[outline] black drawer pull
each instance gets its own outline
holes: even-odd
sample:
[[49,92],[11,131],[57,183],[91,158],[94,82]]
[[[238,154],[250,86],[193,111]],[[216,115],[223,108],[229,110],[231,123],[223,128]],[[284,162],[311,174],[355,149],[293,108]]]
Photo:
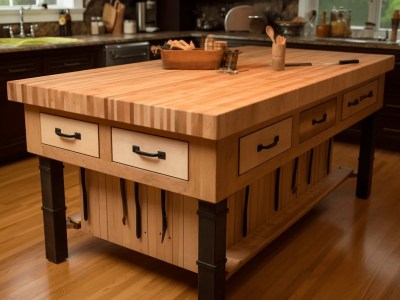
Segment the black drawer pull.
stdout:
[[257,152],[261,152],[261,151],[266,149],[270,149],[278,145],[279,140],[279,136],[275,136],[274,138],[274,142],[268,145],[264,146],[263,144],[259,144],[257,147]]
[[55,131],[56,135],[61,136],[59,137],[69,138],[73,138],[79,140],[81,140],[81,134],[77,132],[76,132],[73,134],[66,134],[62,133],[61,129],[59,128],[55,128]]
[[65,67],[74,67],[79,66],[82,64],[79,62],[64,62],[63,65]]
[[353,100],[348,102],[348,107],[358,105],[359,103],[359,99],[357,98]]
[[37,70],[34,68],[11,68],[7,71],[9,71],[9,73],[23,73]]
[[327,113],[324,113],[322,119],[318,120],[314,119],[312,121],[312,125],[323,123],[327,120]]
[[360,96],[360,101],[364,100],[364,99],[373,97],[373,92],[371,89],[368,93],[368,94]]
[[137,154],[140,155],[150,157],[157,157],[157,158],[165,160],[166,158],[166,153],[161,151],[157,151],[157,153],[151,153],[140,151],[140,147],[138,146],[133,145],[132,147],[132,151]]

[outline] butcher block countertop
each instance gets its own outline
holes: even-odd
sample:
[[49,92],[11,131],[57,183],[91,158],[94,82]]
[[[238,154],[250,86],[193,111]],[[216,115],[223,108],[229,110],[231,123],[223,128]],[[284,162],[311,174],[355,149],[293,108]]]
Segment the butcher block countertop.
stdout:
[[344,90],[383,74],[394,67],[394,56],[293,49],[287,49],[285,62],[311,62],[315,63],[334,62],[345,59],[359,59],[360,64],[317,66],[287,67],[285,71],[274,71],[271,67],[271,47],[247,46],[241,48],[238,63],[239,74],[231,75],[217,72],[213,70],[166,70],[162,68],[161,60],[81,71],[12,81],[8,82],[8,98],[13,101],[51,109],[176,133],[214,140],[221,139],[291,111],[299,109],[334,94],[339,90]]

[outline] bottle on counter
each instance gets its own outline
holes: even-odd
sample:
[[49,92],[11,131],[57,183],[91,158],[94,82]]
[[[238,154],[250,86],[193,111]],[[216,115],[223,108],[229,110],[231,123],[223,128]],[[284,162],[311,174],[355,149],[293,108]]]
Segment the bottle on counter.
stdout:
[[330,33],[330,26],[331,25],[327,24],[327,11],[325,10],[323,10],[320,23],[317,25],[316,29],[316,33],[317,37],[328,37]]
[[60,36],[67,36],[67,30],[66,19],[65,12],[64,10],[60,10],[59,17],[59,32]]
[[93,16],[91,18],[91,34],[94,35],[98,35],[99,33],[99,28],[97,20],[97,17]]
[[105,26],[102,18],[101,17],[97,17],[98,35],[99,34],[105,34]]
[[396,42],[397,40],[397,33],[399,25],[400,15],[399,10],[394,10],[393,15],[391,20],[392,22],[392,28],[390,40],[392,42]]
[[69,9],[67,9],[65,10],[66,32],[66,36],[72,36],[72,20]]

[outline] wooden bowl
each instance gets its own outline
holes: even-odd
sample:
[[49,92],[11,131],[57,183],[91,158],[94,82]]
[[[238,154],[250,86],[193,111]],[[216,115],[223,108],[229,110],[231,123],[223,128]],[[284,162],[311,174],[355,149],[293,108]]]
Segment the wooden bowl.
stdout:
[[286,36],[299,36],[304,27],[305,23],[305,22],[285,21],[275,21],[275,23],[277,27],[278,34],[280,34]]
[[220,65],[223,53],[223,50],[205,50],[201,49],[185,50],[169,50],[161,49],[160,51],[161,53],[162,65],[164,69],[171,69],[194,70],[205,70],[218,69]]

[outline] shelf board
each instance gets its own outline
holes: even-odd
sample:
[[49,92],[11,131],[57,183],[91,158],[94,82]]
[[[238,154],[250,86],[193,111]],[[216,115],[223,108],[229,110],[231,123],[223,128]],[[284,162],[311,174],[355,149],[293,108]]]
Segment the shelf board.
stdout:
[[353,174],[353,170],[348,168],[339,168],[322,180],[308,191],[297,198],[293,204],[282,209],[277,216],[270,221],[260,226],[246,237],[228,249],[227,248],[226,280],[235,273],[242,266],[298,220],[319,202],[349,177]]

